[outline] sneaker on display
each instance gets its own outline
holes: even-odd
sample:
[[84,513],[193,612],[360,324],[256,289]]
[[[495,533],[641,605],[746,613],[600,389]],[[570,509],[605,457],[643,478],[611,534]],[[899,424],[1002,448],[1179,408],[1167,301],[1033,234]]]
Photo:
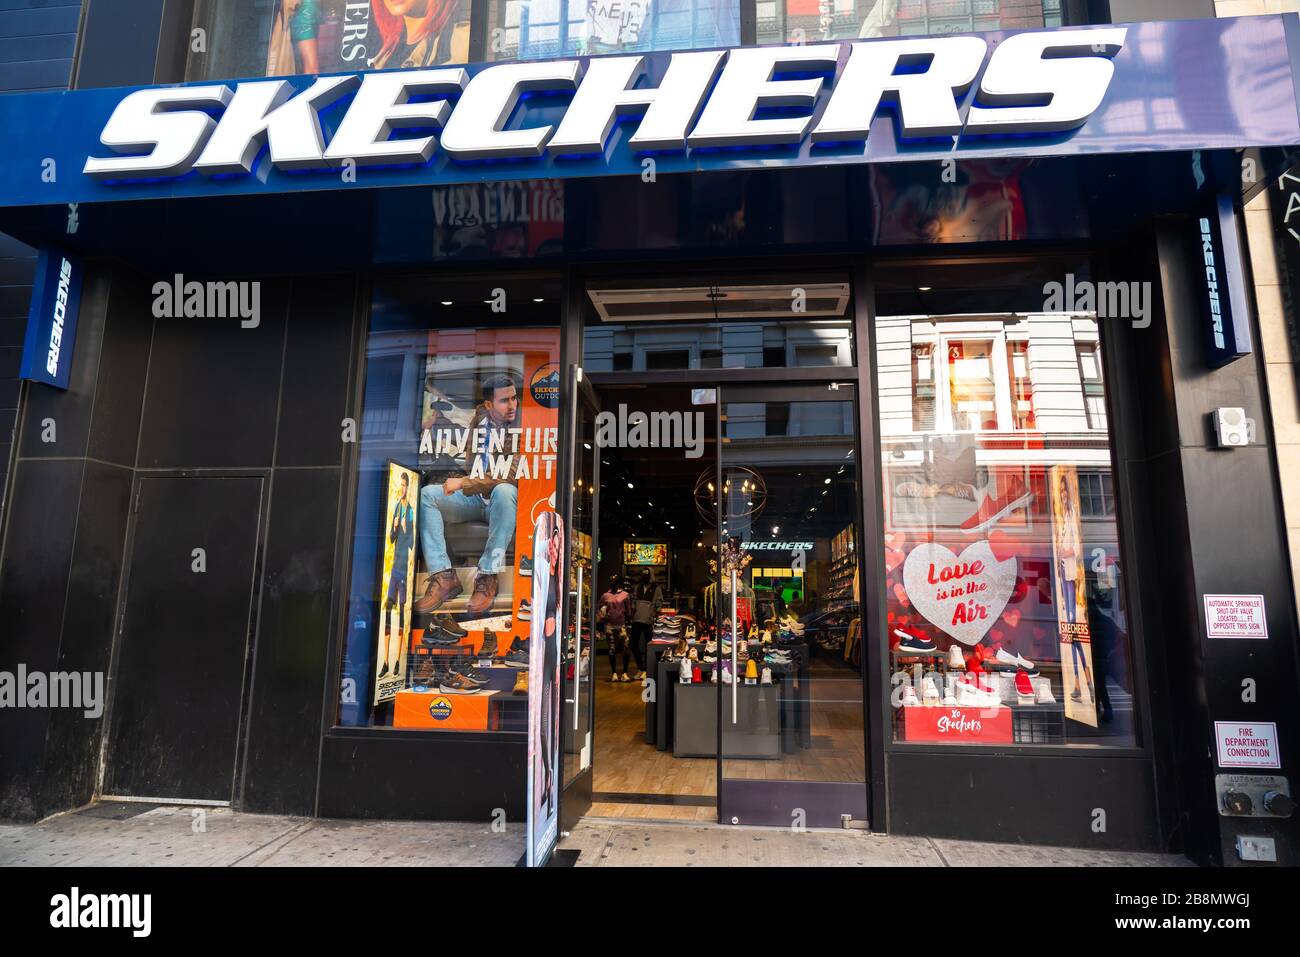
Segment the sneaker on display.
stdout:
[[1009,653],[1005,649],[999,648],[994,657],[997,662],[1028,671],[1033,669],[1033,664],[1019,655]]
[[634,679],[630,677],[628,673],[624,672],[621,676],[620,680],[625,683],[631,683]]
[[519,574],[524,577],[531,577],[533,574],[533,561],[531,555],[526,554],[521,556],[519,563]]
[[965,658],[959,645],[954,644],[950,647],[949,656],[949,667],[958,670],[965,670]]
[[729,684],[733,684],[733,678],[730,666],[730,662],[724,661],[722,667],[722,683]]
[[938,705],[941,699],[935,680],[932,676],[926,676],[923,681],[922,686],[922,700],[924,705],[928,707]]
[[763,685],[771,685],[773,681],[772,671],[770,667],[765,666],[762,670],[761,674],[760,683]]
[[515,684],[512,690],[512,695],[526,695],[528,692],[528,673],[524,671],[517,672]]
[[618,674],[619,673],[615,672],[611,674],[610,679],[609,678],[610,683],[618,683],[620,679]]
[[995,524],[1015,510],[1029,504],[1033,498],[1033,493],[1027,489],[1020,476],[1013,475],[1008,478],[1005,491],[1000,495],[996,496],[987,491],[977,510],[959,526],[961,530],[968,533],[981,531]]
[[749,658],[746,663],[745,672],[745,677],[748,683],[758,679],[758,673],[756,663],[753,658]]
[[692,671],[692,683],[698,684],[703,682],[702,674],[702,670],[698,664],[693,666]]
[[529,639],[515,639],[505,657],[504,663],[509,667],[524,668],[530,667]]
[[898,651],[903,652],[928,653],[937,650],[937,645],[918,631],[908,628],[898,628],[894,630],[894,635],[900,638],[900,642],[898,646]]
[[711,675],[710,680],[712,684],[719,684],[719,676],[721,669],[715,665],[711,670]]
[[910,685],[905,685],[903,690],[902,699],[902,707],[915,707],[920,706],[920,701],[918,698],[914,687]]
[[465,695],[479,693],[480,687],[465,676],[457,673],[452,673],[442,679],[439,684],[439,690],[445,694],[461,694]]
[[958,702],[952,691],[951,687],[946,689],[941,702],[942,705],[952,707],[957,706]]
[[692,666],[689,658],[682,658],[679,668],[679,681],[682,683],[691,683],[692,679]]
[[1040,704],[1055,704],[1056,700],[1052,692],[1050,679],[1046,678],[1042,678],[1037,681],[1036,688],[1036,701]]
[[1020,671],[1015,674],[1014,683],[1015,689],[1019,699],[1019,703],[1023,705],[1032,704],[1036,702],[1036,692],[1033,684],[1028,674],[1024,671]]

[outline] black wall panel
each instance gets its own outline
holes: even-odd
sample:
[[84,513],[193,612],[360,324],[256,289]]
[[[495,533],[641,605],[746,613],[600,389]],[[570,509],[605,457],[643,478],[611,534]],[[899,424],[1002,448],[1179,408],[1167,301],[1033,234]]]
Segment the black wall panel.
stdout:
[[276,460],[276,466],[340,466],[342,458],[342,421],[349,407],[348,386],[357,282],[354,276],[304,276],[294,281],[290,306]]
[[[0,643],[0,669],[15,675],[21,664],[30,672],[54,670],[58,660],[59,636],[63,626],[84,462],[72,459],[53,461],[20,460],[13,475],[13,501],[21,505],[10,510],[5,548],[0,556],[0,621],[3,625],[3,639]],[[0,818],[32,819],[47,813],[40,796],[43,774],[63,772],[60,759],[45,747],[50,710],[4,709],[0,720]],[[46,754],[53,754],[47,765]]]
[[[57,671],[108,674],[114,623],[114,608],[120,580],[132,481],[131,469],[88,460],[85,464],[64,621],[59,636]],[[91,799],[95,785],[104,715],[88,718],[82,710],[60,710],[52,712],[45,747],[48,757],[57,756],[59,773],[44,776],[43,807],[52,810],[83,805]],[[107,680],[102,689],[108,693]]]
[[[921,753],[896,751],[887,756],[891,833],[1010,843],[1044,844],[1102,849],[1161,850],[1152,788],[1150,762],[1145,758],[1048,757],[970,753],[945,753],[940,761]],[[1104,812],[1104,830],[1095,830],[1098,810]]]
[[524,735],[504,736],[469,733],[456,738],[405,733],[335,733],[326,737],[322,751],[319,816],[328,817],[487,821],[501,808],[509,821],[523,821],[526,809],[526,741]]
[[262,282],[259,325],[245,329],[238,318],[166,318],[157,320],[154,332],[137,464],[142,468],[173,468],[270,467],[273,463],[283,351],[287,289],[284,283]]
[[245,762],[243,804],[246,810],[270,813],[310,814],[314,811],[318,753],[324,708],[334,706],[326,697],[324,685],[333,639],[331,616],[337,510],[341,471],[336,469],[276,469],[271,490],[271,514],[266,543],[261,607],[256,639],[254,673]]

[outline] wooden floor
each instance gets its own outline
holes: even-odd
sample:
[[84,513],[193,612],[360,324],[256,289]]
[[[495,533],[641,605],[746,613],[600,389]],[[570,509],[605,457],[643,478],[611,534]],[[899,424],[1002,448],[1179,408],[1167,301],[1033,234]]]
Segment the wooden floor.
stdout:
[[[717,799],[717,762],[711,758],[679,758],[644,741],[645,708],[640,682],[610,683],[608,658],[597,657],[593,791],[648,796],[674,796],[706,800]],[[832,781],[865,781],[865,763],[861,683],[856,673],[816,669],[812,680],[811,747],[773,760],[726,760],[724,769],[728,779]],[[717,806],[665,804],[644,800],[594,803],[589,813],[596,816],[642,819],[692,821],[717,821]]]

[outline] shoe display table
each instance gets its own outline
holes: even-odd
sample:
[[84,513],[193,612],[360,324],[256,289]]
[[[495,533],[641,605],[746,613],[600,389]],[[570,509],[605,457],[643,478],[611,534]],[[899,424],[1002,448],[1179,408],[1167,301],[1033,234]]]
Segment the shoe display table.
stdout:
[[[711,758],[717,755],[718,717],[718,694],[722,694],[723,722],[723,752],[725,757],[740,759],[777,759],[781,758],[780,721],[777,685],[716,685],[710,684],[680,684],[674,696],[674,730],[673,753],[675,757]],[[731,722],[731,705],[733,689],[737,696],[736,721]]]
[[[774,688],[776,695],[780,749],[782,753],[791,753],[811,747],[808,653],[805,644],[779,646],[792,653],[791,663],[769,665],[773,674],[773,686],[740,686],[754,688]],[[645,741],[662,751],[673,750],[676,725],[675,699],[678,688],[699,687],[679,683],[679,661],[664,661],[663,656],[672,646],[650,644],[647,649],[647,672],[655,681],[655,693],[646,704]],[[722,682],[715,686],[710,681],[714,663],[700,662],[704,684],[723,689],[730,687]]]

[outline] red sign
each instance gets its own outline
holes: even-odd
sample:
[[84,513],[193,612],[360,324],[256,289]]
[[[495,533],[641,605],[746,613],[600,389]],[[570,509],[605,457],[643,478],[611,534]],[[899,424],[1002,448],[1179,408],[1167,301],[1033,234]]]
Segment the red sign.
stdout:
[[908,742],[934,742],[988,744],[1013,743],[1012,710],[1006,707],[981,708],[949,707],[945,706],[929,707],[904,707],[904,740]]

